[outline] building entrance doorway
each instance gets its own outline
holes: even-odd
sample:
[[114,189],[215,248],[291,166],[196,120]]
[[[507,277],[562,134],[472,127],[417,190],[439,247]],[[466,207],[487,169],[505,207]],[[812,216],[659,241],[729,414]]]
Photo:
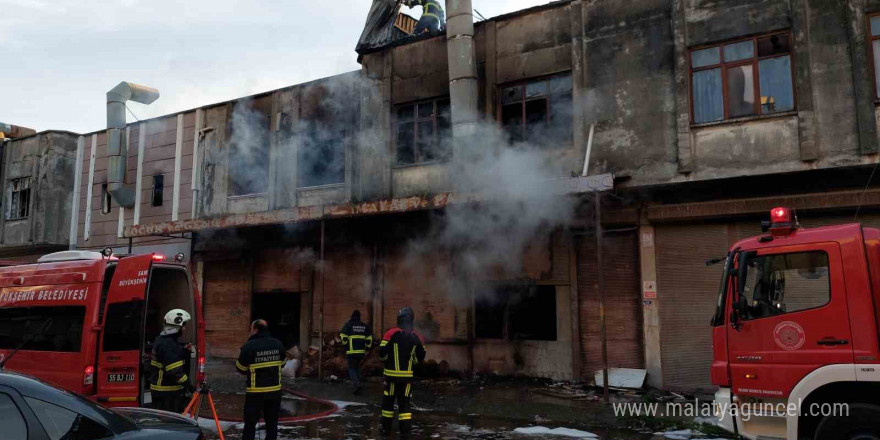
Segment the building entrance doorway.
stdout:
[[300,342],[300,294],[292,292],[272,292],[270,293],[257,293],[253,294],[252,313],[251,320],[264,319],[268,321],[271,334],[282,342],[286,350]]

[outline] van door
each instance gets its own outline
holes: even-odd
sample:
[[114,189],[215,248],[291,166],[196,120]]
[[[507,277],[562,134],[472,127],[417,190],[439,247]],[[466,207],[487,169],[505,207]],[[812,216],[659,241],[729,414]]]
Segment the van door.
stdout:
[[812,371],[824,365],[853,363],[853,351],[845,283],[840,249],[838,243],[813,243],[815,244],[763,249],[756,252],[740,253],[737,266],[747,264],[746,271],[737,270],[738,278],[744,277],[745,282],[743,295],[732,295],[732,305],[740,321],[734,326],[728,326],[728,352],[733,393],[742,396],[785,399],[800,380]]
[[153,258],[152,254],[121,259],[116,268],[107,296],[99,349],[97,378],[97,400],[108,406],[135,406],[141,403],[140,389],[141,375],[141,354],[143,350],[143,335],[146,306],[146,292]]

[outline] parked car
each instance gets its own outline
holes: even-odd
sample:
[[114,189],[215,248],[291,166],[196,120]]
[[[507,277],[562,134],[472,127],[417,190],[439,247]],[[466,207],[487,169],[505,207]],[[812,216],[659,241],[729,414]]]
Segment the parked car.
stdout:
[[35,378],[17,373],[0,371],[0,436],[5,440],[90,440],[105,439],[136,440],[156,439],[173,440],[199,440],[204,437],[196,422],[175,413],[142,408],[116,408],[111,410],[79,395],[50,385]]

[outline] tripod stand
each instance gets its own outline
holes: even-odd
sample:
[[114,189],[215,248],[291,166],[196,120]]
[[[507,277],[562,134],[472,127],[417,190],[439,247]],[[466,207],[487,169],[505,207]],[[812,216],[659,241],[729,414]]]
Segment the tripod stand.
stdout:
[[189,403],[182,414],[194,420],[198,420],[199,415],[203,401],[206,397],[211,408],[213,419],[215,423],[220,440],[225,440],[223,432],[221,428],[220,422],[208,384],[206,382],[202,382],[197,392],[193,394],[192,400]]

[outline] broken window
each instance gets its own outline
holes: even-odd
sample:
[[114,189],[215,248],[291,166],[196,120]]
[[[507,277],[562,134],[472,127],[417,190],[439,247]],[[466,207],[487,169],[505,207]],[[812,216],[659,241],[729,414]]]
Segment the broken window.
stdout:
[[880,14],[869,16],[870,37],[871,51],[873,59],[875,92],[875,97],[880,98]]
[[298,158],[298,188],[345,183],[345,154],[346,132],[334,124],[317,121],[306,121],[301,124],[305,127],[300,133],[297,152]]
[[152,192],[151,205],[155,207],[163,206],[164,192],[164,175],[159,174],[153,176],[153,183]]
[[229,195],[235,196],[263,194],[267,192],[268,186],[269,155],[271,96],[265,96],[251,100],[239,102],[233,109],[229,127],[230,137],[228,159]]
[[7,220],[23,219],[29,217],[30,197],[30,177],[12,179],[10,182],[11,195],[8,209],[6,215]]
[[572,81],[570,73],[545,79],[537,80],[507,86],[501,89],[500,117],[502,126],[510,142],[527,142],[535,146],[550,147],[564,146],[571,143],[573,134],[572,95]]
[[784,112],[794,110],[795,104],[792,76],[790,32],[768,35],[692,50],[690,54],[691,77],[692,117],[693,123],[703,123],[748,116]]
[[506,284],[488,287],[475,296],[475,334],[477,338],[512,340],[543,340],[552,341],[557,339],[556,295],[555,286],[518,284]]
[[111,211],[111,196],[108,190],[108,184],[104,183],[101,187],[101,214],[109,214]]
[[446,98],[398,106],[396,118],[397,126],[397,165],[403,165],[434,162],[448,160],[451,156],[451,110],[449,98]]

